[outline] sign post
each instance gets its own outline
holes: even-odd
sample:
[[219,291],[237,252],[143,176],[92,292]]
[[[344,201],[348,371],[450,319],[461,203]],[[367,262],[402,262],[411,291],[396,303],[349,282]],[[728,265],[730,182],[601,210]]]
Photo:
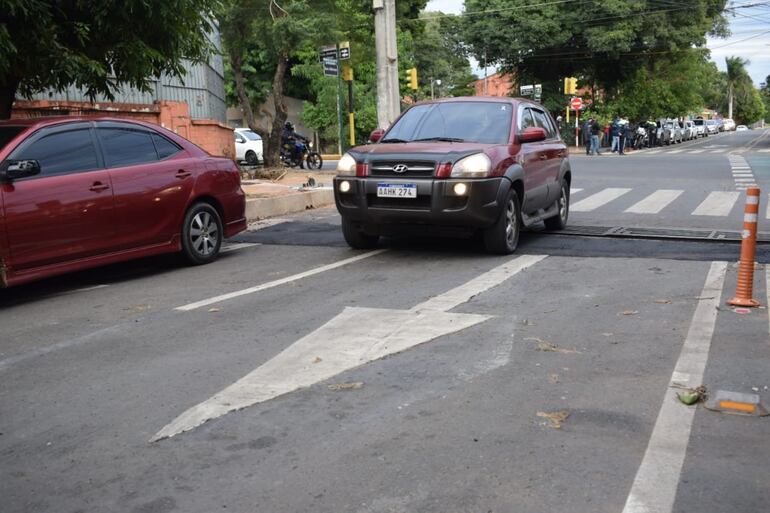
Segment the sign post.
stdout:
[[575,123],[575,147],[579,146],[579,112],[583,105],[582,99],[578,97],[570,99],[570,108],[576,110]]

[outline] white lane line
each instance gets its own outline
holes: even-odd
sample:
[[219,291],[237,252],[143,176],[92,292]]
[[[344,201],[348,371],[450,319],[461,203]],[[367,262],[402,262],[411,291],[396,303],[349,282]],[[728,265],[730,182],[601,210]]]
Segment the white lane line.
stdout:
[[671,154],[675,154],[685,151],[682,149],[678,149],[676,150],[672,150],[667,153]]
[[759,151],[757,152],[764,153],[770,153],[770,149],[761,149],[756,151]]
[[[770,219],[770,195],[768,195],[768,200],[766,208],[766,219]],[[768,268],[768,272],[770,276],[770,268]],[[767,292],[770,293],[770,290]],[[770,305],[770,303],[767,304]]]
[[677,198],[685,191],[681,190],[657,190],[648,196],[627,209],[624,211],[628,213],[651,214],[658,213]]
[[696,149],[698,150],[692,150],[688,152],[691,154],[696,154],[704,152],[706,150],[700,149]]
[[716,150],[711,150],[710,153],[722,153],[726,150],[720,149]]
[[238,250],[261,245],[261,243],[232,243],[234,244],[229,244],[223,247],[219,252],[224,253]]
[[600,207],[614,200],[627,193],[632,189],[629,188],[607,188],[584,199],[572,205],[570,210],[574,212],[588,212]]
[[574,194],[578,193],[584,189],[581,188],[570,188],[570,195],[574,195]]
[[656,154],[662,151],[663,150],[658,149],[656,150],[651,150],[646,153],[648,154]]
[[291,282],[295,281],[331,270],[383,253],[387,249],[379,249],[312,269],[290,276],[248,288],[224,294],[184,305],[174,308],[178,311],[189,311],[216,303],[265,290]]
[[205,401],[188,409],[152,437],[151,442],[176,435],[233,411],[248,407],[323,381],[343,372],[434,339],[478,324],[492,318],[486,315],[453,313],[447,311],[500,284],[512,276],[545,259],[547,255],[524,255],[511,260],[445,293],[430,299],[409,310],[394,310],[374,308],[349,307],[321,327],[305,336],[242,378]]
[[[689,440],[696,407],[686,407],[676,400],[675,391],[669,388],[666,393],[641,464],[638,470],[622,513],[670,513],[673,507]],[[709,352],[722,293],[727,266],[727,262],[713,262],[709,271],[688,332],[671,378],[670,384],[678,383],[690,387],[701,385]]]
[[693,211],[691,215],[716,216],[728,216],[739,197],[741,193],[737,192],[714,191],[710,193],[702,203]]

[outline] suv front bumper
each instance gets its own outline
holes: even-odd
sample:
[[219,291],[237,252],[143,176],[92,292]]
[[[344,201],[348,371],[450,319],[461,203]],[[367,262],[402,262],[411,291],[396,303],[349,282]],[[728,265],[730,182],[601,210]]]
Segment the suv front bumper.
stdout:
[[[481,179],[423,179],[368,177],[364,178],[339,176],[334,178],[334,190],[336,206],[342,216],[361,225],[368,232],[383,232],[383,226],[398,224],[469,228],[475,229],[488,227],[498,219],[501,206],[511,183],[505,177],[497,177]],[[398,184],[415,184],[417,191],[417,198],[377,198],[377,187],[379,183]],[[454,185],[462,182],[467,188],[465,194],[459,195],[454,192]],[[341,182],[349,182],[350,190],[344,193],[339,190]]]

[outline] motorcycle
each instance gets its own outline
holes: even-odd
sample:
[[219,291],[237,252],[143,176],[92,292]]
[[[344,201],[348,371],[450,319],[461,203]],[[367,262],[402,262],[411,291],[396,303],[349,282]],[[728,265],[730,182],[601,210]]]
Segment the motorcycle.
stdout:
[[633,144],[633,148],[638,150],[643,148],[648,145],[648,137],[647,130],[642,126],[640,126],[636,129]]
[[313,145],[312,141],[300,136],[296,136],[294,140],[284,143],[281,147],[280,158],[283,164],[289,167],[299,167],[303,170],[307,164],[307,169],[316,170],[321,168],[323,163],[320,153],[312,150]]

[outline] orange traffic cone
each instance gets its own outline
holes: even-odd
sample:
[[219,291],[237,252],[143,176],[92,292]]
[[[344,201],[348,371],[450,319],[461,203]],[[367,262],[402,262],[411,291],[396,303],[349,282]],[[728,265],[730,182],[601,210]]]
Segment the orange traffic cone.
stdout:
[[759,307],[759,302],[753,299],[753,279],[755,260],[757,228],[760,188],[752,187],[747,190],[747,194],[742,235],[742,242],[736,290],[736,296],[727,301],[728,305],[746,307]]

